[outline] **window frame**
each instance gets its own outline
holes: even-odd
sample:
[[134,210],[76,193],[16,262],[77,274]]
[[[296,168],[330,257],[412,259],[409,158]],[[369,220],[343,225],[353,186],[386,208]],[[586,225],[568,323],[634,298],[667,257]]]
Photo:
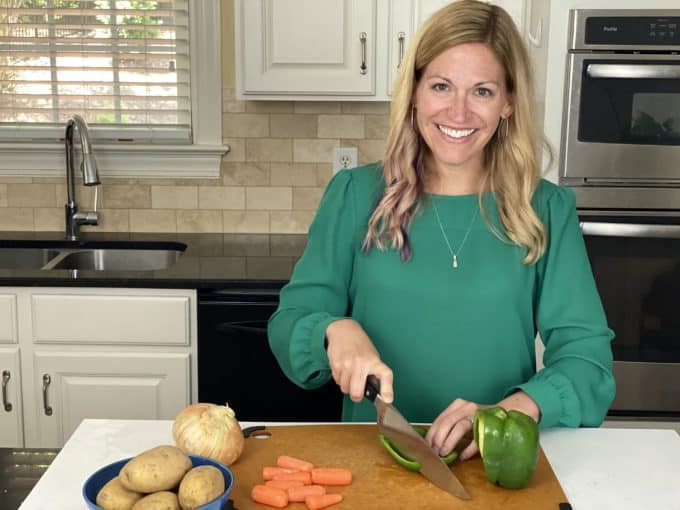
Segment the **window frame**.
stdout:
[[[101,177],[140,178],[217,178],[220,174],[222,156],[229,152],[229,146],[223,144],[221,131],[222,108],[220,0],[189,1],[190,27],[190,59],[192,134],[192,144],[153,144],[99,143],[92,141]],[[65,171],[65,150],[63,141],[47,142],[13,142],[5,140],[0,142],[0,177],[62,177]]]

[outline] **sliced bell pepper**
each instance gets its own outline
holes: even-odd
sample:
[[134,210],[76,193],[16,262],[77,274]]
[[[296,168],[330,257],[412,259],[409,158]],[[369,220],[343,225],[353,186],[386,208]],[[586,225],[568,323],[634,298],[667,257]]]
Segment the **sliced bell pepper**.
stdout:
[[473,428],[474,439],[478,446],[488,480],[505,488],[520,488],[526,485],[533,475],[537,464],[539,448],[539,432],[537,422],[524,413],[514,410],[507,411],[500,407],[494,407],[479,410],[475,413]]
[[[421,467],[421,463],[417,460],[411,458],[399,449],[397,445],[392,442],[388,437],[381,433],[379,435],[379,440],[381,443],[395,460],[402,466],[412,471],[419,471]],[[458,456],[458,452],[452,450],[449,454],[440,457],[444,463],[449,464],[453,462]],[[427,427],[420,425],[415,425],[414,428],[420,435],[424,437],[428,429]]]

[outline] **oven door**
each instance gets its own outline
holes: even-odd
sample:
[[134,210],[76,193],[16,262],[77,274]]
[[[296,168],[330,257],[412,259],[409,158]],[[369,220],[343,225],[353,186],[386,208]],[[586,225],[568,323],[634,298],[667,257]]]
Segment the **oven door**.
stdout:
[[642,416],[680,416],[680,310],[680,218],[664,219],[662,223],[619,221],[615,218],[589,217],[580,216],[581,225],[590,261],[609,324],[616,334],[612,344],[617,394],[609,415]]
[[655,55],[600,53],[570,53],[569,58],[561,157],[561,177],[565,183],[580,184],[613,184],[654,185],[674,183],[680,184],[678,165],[680,158],[680,55],[663,54]]

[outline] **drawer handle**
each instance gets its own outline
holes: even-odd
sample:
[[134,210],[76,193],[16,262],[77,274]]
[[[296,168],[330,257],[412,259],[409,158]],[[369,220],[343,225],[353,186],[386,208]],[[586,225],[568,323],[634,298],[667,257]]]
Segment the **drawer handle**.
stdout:
[[398,34],[398,43],[399,47],[398,56],[398,61],[397,68],[399,68],[403,60],[404,54],[405,43],[406,33],[402,31],[401,30]]
[[11,412],[13,407],[11,403],[8,400],[7,390],[7,386],[11,378],[11,373],[7,370],[3,370],[2,375],[2,397],[4,409],[7,412]]
[[42,388],[43,394],[43,401],[44,411],[45,415],[50,416],[53,414],[52,407],[48,405],[47,391],[49,386],[51,382],[51,378],[49,374],[43,374],[42,381],[43,379],[43,384]]
[[363,75],[367,74],[366,53],[366,48],[367,32],[360,32],[361,51],[361,55],[362,60],[360,68],[360,74]]

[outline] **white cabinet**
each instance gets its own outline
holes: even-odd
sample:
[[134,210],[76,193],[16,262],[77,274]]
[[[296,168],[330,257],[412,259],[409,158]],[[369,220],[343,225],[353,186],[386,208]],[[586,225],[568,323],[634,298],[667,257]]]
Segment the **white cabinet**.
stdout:
[[12,292],[3,292],[0,295],[0,381],[1,386],[0,397],[0,447],[9,447],[23,444],[23,431],[21,389],[21,379],[20,356],[17,332],[17,296]]
[[407,2],[401,1],[389,2],[389,9],[388,54],[386,71],[387,75],[386,85],[388,89],[384,92],[389,96],[403,55],[420,25],[433,13],[450,2],[450,0],[412,0]]
[[237,64],[241,95],[268,95],[273,94],[374,95],[375,88],[376,0],[236,0]]
[[[14,306],[16,311],[15,344],[0,340],[0,368],[11,372],[6,399],[17,410],[17,414],[5,413],[0,420],[0,446],[61,447],[83,418],[173,419],[180,410],[197,399],[196,295],[194,290],[93,288],[5,288],[5,294],[0,296],[0,318]],[[8,305],[3,299],[5,295],[15,297]],[[9,335],[3,333],[0,320],[0,339]]]
[[157,419],[173,419],[190,401],[190,353],[132,353],[72,351],[60,351],[38,351],[33,354],[34,378],[39,384],[33,388],[33,415],[37,426],[27,431],[26,443],[45,445],[62,445],[84,418]]
[[[236,98],[243,100],[318,100],[389,101],[391,89],[401,57],[419,26],[436,10],[447,4],[452,0],[235,0]],[[494,2],[507,9],[522,31],[526,0],[495,0]]]

